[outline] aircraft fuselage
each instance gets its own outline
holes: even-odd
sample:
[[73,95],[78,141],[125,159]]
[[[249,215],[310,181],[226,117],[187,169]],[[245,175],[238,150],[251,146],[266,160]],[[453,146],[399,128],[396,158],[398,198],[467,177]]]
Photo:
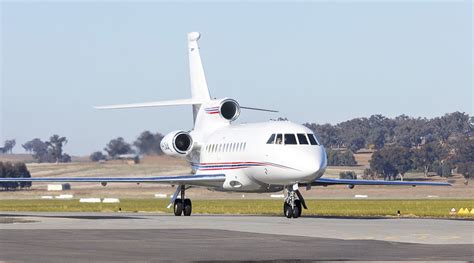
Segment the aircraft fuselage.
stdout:
[[314,136],[312,131],[305,126],[286,121],[272,121],[261,123],[229,125],[218,129],[207,137],[205,141],[199,143],[200,147],[197,147],[187,156],[196,174],[217,174],[226,173],[226,179],[224,184],[217,185],[211,189],[223,191],[250,192],[274,192],[282,190],[285,186],[300,183],[312,182],[323,175],[327,164],[325,148],[314,138],[309,139],[310,136]]

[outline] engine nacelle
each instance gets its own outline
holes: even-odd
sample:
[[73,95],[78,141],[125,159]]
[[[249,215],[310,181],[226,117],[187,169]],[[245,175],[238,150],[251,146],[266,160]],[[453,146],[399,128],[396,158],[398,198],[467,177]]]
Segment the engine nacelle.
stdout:
[[233,121],[237,119],[239,117],[240,113],[240,106],[237,101],[236,101],[232,99],[225,99],[221,101],[219,108],[219,110],[221,117],[229,121]]
[[191,135],[187,132],[177,130],[179,131],[174,131],[167,134],[161,141],[160,146],[163,152],[168,155],[175,156],[186,156],[192,150],[193,146],[193,141]]

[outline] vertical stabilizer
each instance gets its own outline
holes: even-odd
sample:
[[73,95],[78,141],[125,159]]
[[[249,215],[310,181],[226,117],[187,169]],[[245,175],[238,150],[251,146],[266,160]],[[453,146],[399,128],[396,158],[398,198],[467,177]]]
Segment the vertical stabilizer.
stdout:
[[191,87],[192,99],[201,101],[205,102],[210,101],[210,96],[200,55],[199,49],[197,41],[198,41],[200,37],[200,33],[196,32],[188,33],[188,49],[189,59],[190,77]]
[[[207,102],[211,100],[209,92],[201,59],[199,49],[198,43],[197,43],[200,38],[200,32],[192,32],[188,34],[188,44],[189,66],[190,72],[191,92],[193,100],[198,100],[203,102]],[[197,115],[200,109],[201,105],[193,105],[193,119],[195,123]]]

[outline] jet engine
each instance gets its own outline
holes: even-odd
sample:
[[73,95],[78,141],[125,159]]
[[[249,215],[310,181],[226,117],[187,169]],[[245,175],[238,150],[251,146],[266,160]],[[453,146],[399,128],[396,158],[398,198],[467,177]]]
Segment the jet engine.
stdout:
[[175,156],[184,156],[188,154],[191,150],[193,146],[193,141],[191,135],[187,132],[177,130],[179,131],[174,131],[167,134],[162,140],[160,146],[163,152],[168,155]]
[[221,101],[219,109],[220,115],[225,119],[229,121],[233,121],[237,119],[239,117],[240,113],[240,106],[237,101],[236,101],[232,99],[225,99]]

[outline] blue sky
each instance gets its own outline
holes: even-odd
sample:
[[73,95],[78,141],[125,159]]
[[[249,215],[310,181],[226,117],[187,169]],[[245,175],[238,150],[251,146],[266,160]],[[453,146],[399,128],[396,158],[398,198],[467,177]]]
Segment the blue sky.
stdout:
[[55,132],[70,139],[65,151],[74,154],[85,154],[102,149],[110,139],[121,135],[130,142],[143,130],[166,132],[192,128],[192,116],[190,107],[181,107],[97,112],[92,106],[190,97],[186,43],[186,32],[199,31],[203,34],[199,45],[212,97],[229,97],[237,99],[241,105],[279,109],[279,114],[244,111],[239,122],[263,121],[281,116],[296,122],[335,123],[353,118],[381,114],[392,117],[402,114],[413,116],[432,117],[455,111],[473,113],[472,1],[371,2],[345,1],[325,2],[232,2],[228,3],[202,2],[198,3],[144,2],[83,2],[71,3],[1,1],[1,24],[0,141],[16,137],[17,143],[16,152],[21,152],[21,143],[36,137],[46,139]]

